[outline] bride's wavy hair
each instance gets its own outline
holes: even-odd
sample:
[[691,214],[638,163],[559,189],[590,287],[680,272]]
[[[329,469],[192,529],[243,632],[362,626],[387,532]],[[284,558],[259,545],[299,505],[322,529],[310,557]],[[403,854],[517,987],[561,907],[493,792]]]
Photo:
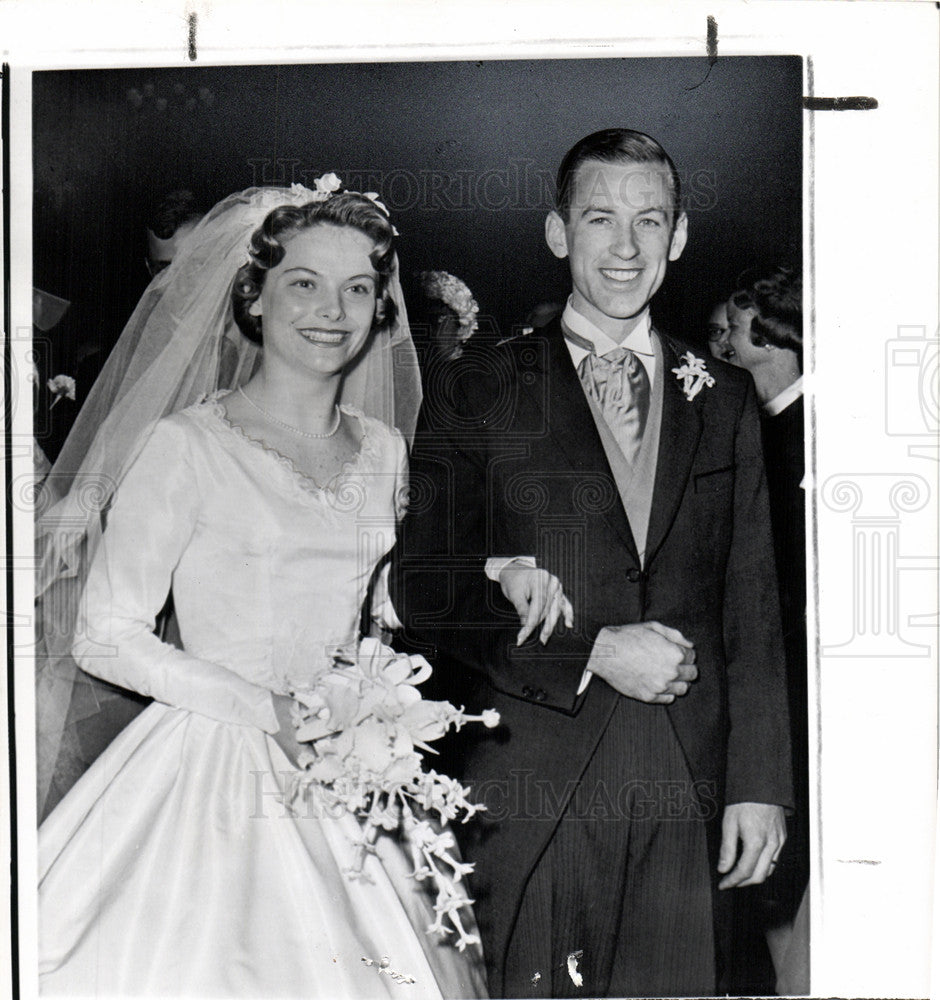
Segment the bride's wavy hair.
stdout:
[[395,268],[394,230],[388,217],[371,199],[354,192],[340,192],[323,201],[310,202],[303,206],[283,205],[272,210],[252,236],[249,245],[249,262],[239,269],[232,290],[232,304],[235,321],[244,335],[255,343],[262,344],[262,319],[249,313],[250,306],[260,297],[267,272],[277,266],[284,258],[286,241],[302,232],[319,225],[353,228],[370,238],[375,245],[369,256],[378,277],[376,307],[373,330],[392,325],[396,317],[396,308],[389,292],[389,279]]

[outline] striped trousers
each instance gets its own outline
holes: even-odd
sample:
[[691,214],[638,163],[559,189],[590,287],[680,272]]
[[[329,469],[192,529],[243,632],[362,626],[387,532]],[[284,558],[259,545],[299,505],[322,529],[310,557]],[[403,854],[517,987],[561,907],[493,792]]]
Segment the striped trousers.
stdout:
[[698,794],[665,709],[623,697],[620,701],[577,789],[567,805],[555,833],[529,879],[510,941],[501,983],[490,983],[494,997],[657,997],[714,995],[716,990],[715,945],[712,911],[712,887],[704,828],[716,803]]

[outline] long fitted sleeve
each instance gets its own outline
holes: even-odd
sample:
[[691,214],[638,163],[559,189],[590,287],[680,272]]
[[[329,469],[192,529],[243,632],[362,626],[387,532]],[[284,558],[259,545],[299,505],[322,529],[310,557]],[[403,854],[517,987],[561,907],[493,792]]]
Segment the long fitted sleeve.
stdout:
[[723,608],[729,726],[727,753],[727,802],[761,802],[792,806],[789,728],[785,686],[785,662],[782,647],[769,510],[755,391],[749,383],[735,438],[734,517],[726,573]]
[[[390,561],[385,561],[377,572],[373,591],[371,615],[372,619],[382,629],[392,631],[401,629],[402,625],[391,598],[389,579],[391,565]],[[407,447],[401,434],[396,431],[394,437],[394,446],[396,453],[394,481],[394,498],[396,525],[404,518],[408,502],[409,480]]]
[[104,535],[89,574],[73,648],[76,661],[87,672],[177,708],[189,709],[220,721],[253,726],[274,734],[279,729],[269,689],[247,680],[224,665],[203,659],[161,642],[153,633],[156,618],[171,589],[174,570],[191,540],[202,511],[197,481],[201,471],[185,428],[172,418],[161,421],[117,490]]

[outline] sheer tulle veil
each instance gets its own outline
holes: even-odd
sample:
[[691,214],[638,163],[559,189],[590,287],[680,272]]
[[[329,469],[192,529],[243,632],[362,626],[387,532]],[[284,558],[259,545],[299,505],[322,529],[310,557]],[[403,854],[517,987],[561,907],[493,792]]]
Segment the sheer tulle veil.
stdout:
[[[269,212],[280,205],[301,205],[330,198],[330,188],[317,183],[315,191],[296,185],[289,188],[253,188],[229,196],[215,206],[186,239],[170,266],[157,275],[142,297],[86,401],[54,466],[36,490],[37,602],[37,756],[38,800],[41,815],[57,767],[69,769],[68,758],[81,756],[66,726],[95,713],[111,692],[79,671],[70,655],[77,612],[88,568],[94,555],[113,494],[159,419],[189,405],[216,389],[234,388],[248,380],[259,361],[259,348],[241,334],[232,316],[231,291],[236,272],[246,262],[249,240]],[[344,378],[340,400],[397,427],[411,440],[421,399],[420,378],[395,264],[389,288],[398,310],[394,326],[374,332],[362,356]],[[80,771],[86,764],[78,758],[70,767]],[[63,775],[67,785],[78,775]]]

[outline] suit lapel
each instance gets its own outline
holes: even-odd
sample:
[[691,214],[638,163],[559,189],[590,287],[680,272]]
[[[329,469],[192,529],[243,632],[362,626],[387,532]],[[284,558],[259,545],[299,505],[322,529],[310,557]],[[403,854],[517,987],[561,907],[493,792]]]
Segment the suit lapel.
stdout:
[[[542,338],[546,348],[537,364],[542,377],[532,381],[520,380],[523,390],[530,394],[543,413],[549,434],[573,469],[585,475],[595,475],[600,471],[609,478],[616,501],[606,507],[604,515],[638,564],[638,552],[604,449],[582,387],[564,340],[558,319],[547,325]],[[539,396],[543,385],[545,396]]]
[[680,380],[670,370],[680,364],[676,346],[667,338],[660,336],[663,348],[663,405],[659,447],[648,531],[645,563],[649,564],[662,544],[675,517],[685,491],[696,449],[702,430],[701,407],[704,391],[691,401],[687,400],[681,388]]

